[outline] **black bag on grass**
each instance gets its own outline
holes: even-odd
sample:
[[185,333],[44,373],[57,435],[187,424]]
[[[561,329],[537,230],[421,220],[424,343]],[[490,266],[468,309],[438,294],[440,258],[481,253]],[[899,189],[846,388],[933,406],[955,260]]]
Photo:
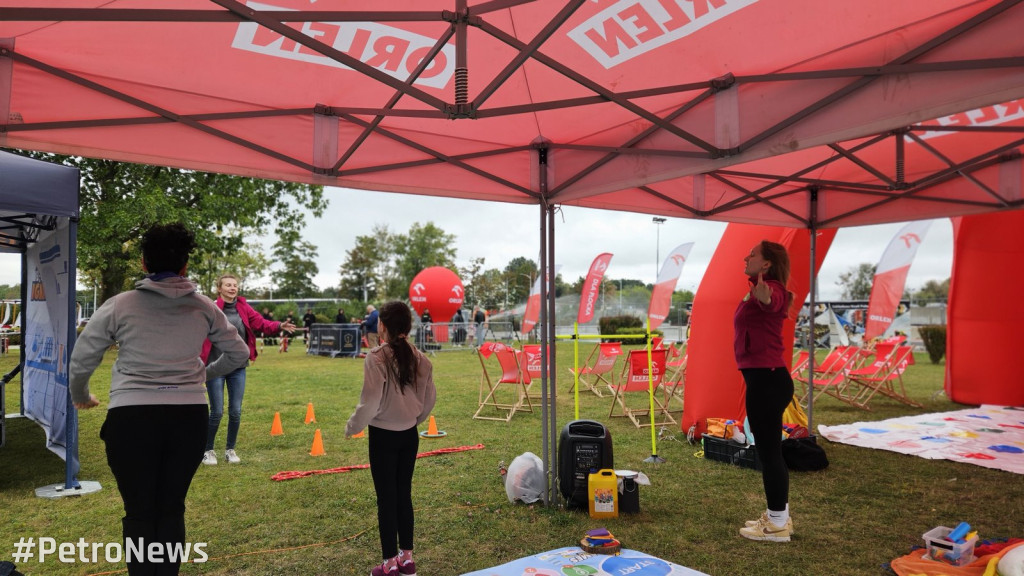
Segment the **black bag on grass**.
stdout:
[[781,444],[783,456],[788,468],[797,471],[814,471],[826,469],[829,464],[827,456],[823,448],[816,443],[816,438],[812,436],[799,438],[786,438]]

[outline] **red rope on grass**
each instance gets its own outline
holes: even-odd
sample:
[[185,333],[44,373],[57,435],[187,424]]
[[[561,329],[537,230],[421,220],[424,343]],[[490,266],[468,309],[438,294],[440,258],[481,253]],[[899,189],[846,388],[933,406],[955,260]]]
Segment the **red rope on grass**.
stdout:
[[[279,472],[270,478],[275,481],[281,481],[311,476],[313,475],[343,473],[355,470],[370,468],[370,464],[360,464],[320,470],[300,471],[287,471]],[[446,448],[442,448],[417,454],[417,459],[427,457],[453,453],[485,449],[483,444],[476,445]]]

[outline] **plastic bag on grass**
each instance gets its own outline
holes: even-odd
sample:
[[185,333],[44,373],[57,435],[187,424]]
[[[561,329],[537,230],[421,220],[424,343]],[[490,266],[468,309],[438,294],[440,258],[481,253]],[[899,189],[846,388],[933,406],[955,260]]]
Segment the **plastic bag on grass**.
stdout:
[[542,459],[530,452],[526,452],[512,460],[508,468],[505,483],[506,493],[510,502],[514,503],[517,499],[525,503],[533,503],[540,500],[546,485]]

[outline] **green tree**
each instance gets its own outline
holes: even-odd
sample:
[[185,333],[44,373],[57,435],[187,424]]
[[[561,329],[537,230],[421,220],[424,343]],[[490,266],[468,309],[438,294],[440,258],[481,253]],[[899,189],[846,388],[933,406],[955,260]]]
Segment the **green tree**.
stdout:
[[398,276],[398,271],[395,260],[396,254],[395,240],[396,236],[387,225],[379,223],[374,225],[371,231],[372,244],[368,247],[371,256],[376,262],[375,266],[374,277],[376,281],[378,300],[382,301],[395,298],[404,298],[408,292],[408,284],[402,286]]
[[941,282],[934,280],[928,280],[919,291],[914,294],[914,300],[933,301],[940,301],[944,302],[948,300],[950,285],[950,278]]
[[480,303],[477,293],[477,280],[483,269],[485,262],[485,257],[471,259],[469,265],[458,268],[458,273],[463,283],[465,290],[465,305],[475,305]]
[[508,302],[511,304],[524,302],[528,296],[533,282],[537,277],[539,268],[535,261],[529,259],[521,256],[513,259],[506,265],[503,272],[504,280],[507,284],[508,290]]
[[208,254],[223,256],[243,251],[246,234],[271,229],[279,236],[289,230],[303,230],[305,213],[320,216],[327,204],[320,186],[314,186],[103,160],[32,153],[31,156],[76,167],[81,170],[81,220],[78,230],[78,266],[83,276],[99,284],[101,302],[128,288],[141,273],[141,257],[137,241],[143,231],[154,224],[181,221],[195,231],[198,248],[190,264],[190,273],[203,277],[221,272],[206,267],[216,262],[203,257]]
[[319,270],[315,262],[317,251],[315,246],[301,239],[301,231],[296,229],[287,229],[278,234],[278,239],[274,245],[274,253],[276,260],[282,264],[282,269],[276,273],[278,288],[281,297],[288,298],[296,298],[307,297],[316,293],[317,289],[312,280]]
[[215,292],[216,280],[222,275],[228,273],[238,276],[240,281],[240,292],[248,297],[252,296],[255,290],[260,290],[249,280],[264,276],[269,268],[270,260],[266,255],[260,242],[253,239],[244,243],[243,249],[233,253],[220,253],[204,252],[191,259],[189,277],[199,285],[200,291],[211,295]]
[[494,310],[500,308],[504,300],[505,289],[504,276],[498,269],[488,269],[478,276],[474,285],[477,303],[489,310]]
[[374,294],[379,280],[378,274],[379,264],[376,258],[375,241],[374,236],[356,236],[354,247],[346,252],[346,258],[339,270],[340,278],[340,290],[343,297],[347,297],[362,301],[369,301]]
[[861,263],[859,266],[851,268],[845,273],[840,274],[839,279],[836,283],[841,289],[841,298],[844,300],[869,300],[875,273],[875,266],[867,263]]
[[394,297],[407,292],[412,280],[419,272],[428,267],[441,266],[457,271],[454,261],[456,253],[454,246],[457,238],[453,235],[446,233],[431,222],[424,225],[417,222],[413,224],[407,234],[394,234],[393,239],[395,263],[397,271],[397,284],[388,286],[389,296]]

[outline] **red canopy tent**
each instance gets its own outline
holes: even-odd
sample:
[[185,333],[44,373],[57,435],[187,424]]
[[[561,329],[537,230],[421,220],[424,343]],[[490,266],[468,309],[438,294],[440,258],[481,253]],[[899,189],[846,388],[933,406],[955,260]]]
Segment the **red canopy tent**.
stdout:
[[[1024,7],[1019,0],[896,2],[881,0],[489,0],[394,0],[371,12],[354,0],[265,0],[245,4],[229,0],[62,0],[47,3],[0,1],[0,145],[361,189],[536,204],[540,207],[541,265],[553,279],[555,206],[560,204],[812,229],[1021,208],[1020,128],[979,124],[914,127],[921,122],[1024,98]],[[907,139],[941,130],[956,132],[956,137],[934,138],[936,150],[908,151]],[[552,343],[553,291],[544,288],[541,338]],[[553,462],[554,410],[545,411],[544,457]],[[544,363],[545,382],[555,363]]]

